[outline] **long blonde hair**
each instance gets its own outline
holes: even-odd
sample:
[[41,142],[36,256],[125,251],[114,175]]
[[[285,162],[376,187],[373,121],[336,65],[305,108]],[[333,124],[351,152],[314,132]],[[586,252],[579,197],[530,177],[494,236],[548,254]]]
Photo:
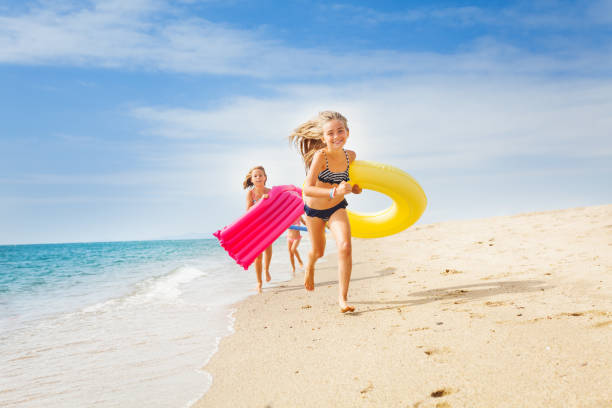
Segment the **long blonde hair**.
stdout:
[[245,177],[244,181],[243,182],[243,189],[246,189],[250,187],[255,186],[254,185],[251,179],[252,175],[252,172],[257,169],[262,170],[266,178],[266,183],[267,181],[267,175],[263,166],[259,165],[261,166],[256,166],[250,169]]
[[332,120],[340,120],[344,125],[346,130],[348,131],[347,119],[343,115],[338,112],[332,111],[321,111],[317,117],[306,122],[297,127],[289,137],[290,143],[293,143],[303,158],[306,170],[307,172],[313,160],[314,153],[318,150],[326,147],[323,137],[323,125]]

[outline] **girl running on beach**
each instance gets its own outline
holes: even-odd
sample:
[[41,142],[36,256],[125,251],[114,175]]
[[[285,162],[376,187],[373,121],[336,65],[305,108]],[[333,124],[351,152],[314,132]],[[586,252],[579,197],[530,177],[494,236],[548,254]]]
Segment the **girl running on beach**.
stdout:
[[[243,189],[249,189],[246,196],[246,209],[247,211],[256,204],[259,200],[268,198],[269,188],[265,187],[267,176],[263,166],[257,166],[250,169],[243,182]],[[265,265],[266,281],[268,282],[272,279],[269,270],[272,253],[272,245],[271,245],[265,249],[263,253],[258,256],[255,261],[255,267],[257,279],[257,290],[260,294],[262,291],[262,258]]]
[[[289,229],[287,233],[287,243],[291,266],[292,266],[292,272],[295,273],[295,259],[296,257],[301,269],[304,265],[297,249],[299,245],[301,238],[301,234],[299,230]],[[296,219],[292,226],[299,226],[306,223],[301,216]]]
[[309,291],[314,291],[314,275],[315,263],[324,253],[326,243],[325,228],[326,222],[335,239],[338,251],[339,304],[341,312],[354,311],[354,307],[347,303],[348,290],[352,268],[352,251],[350,226],[346,210],[348,204],[344,196],[351,193],[361,194],[361,187],[349,184],[349,166],[356,156],[355,152],[343,148],[349,136],[349,131],[346,118],[338,112],[323,111],[316,118],[300,125],[289,137],[301,154],[305,164],[307,174],[303,189],[305,204],[306,222],[312,246],[306,265],[305,276],[305,288]]

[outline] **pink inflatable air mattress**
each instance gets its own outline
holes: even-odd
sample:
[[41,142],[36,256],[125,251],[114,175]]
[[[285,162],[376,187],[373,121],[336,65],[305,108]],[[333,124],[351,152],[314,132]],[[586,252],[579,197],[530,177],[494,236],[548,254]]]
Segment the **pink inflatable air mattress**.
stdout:
[[233,223],[212,234],[218,238],[221,245],[237,263],[247,270],[256,257],[260,254],[282,234],[298,217],[304,213],[301,189],[292,185],[274,186],[270,191],[267,199],[262,199],[245,214]]

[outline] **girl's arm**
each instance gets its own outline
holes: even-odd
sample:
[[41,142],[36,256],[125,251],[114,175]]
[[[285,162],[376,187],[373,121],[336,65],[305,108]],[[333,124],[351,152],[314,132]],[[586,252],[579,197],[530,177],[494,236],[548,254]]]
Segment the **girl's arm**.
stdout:
[[252,190],[248,190],[246,197],[246,211],[247,211],[253,206],[252,195]]
[[[356,158],[356,154],[354,151],[348,150],[347,149],[347,153],[349,158],[349,164],[353,162]],[[362,192],[362,188],[358,185],[357,184],[353,184],[352,187],[351,192],[355,194],[359,194]]]
[[350,150],[346,150],[346,151],[348,155],[349,160],[349,164],[351,164],[356,158],[356,153],[354,151]]
[[321,151],[317,151],[314,156],[305,181],[303,191],[305,196],[314,197],[329,197],[331,189],[332,188],[316,187],[317,176],[320,171],[324,168],[325,159]]

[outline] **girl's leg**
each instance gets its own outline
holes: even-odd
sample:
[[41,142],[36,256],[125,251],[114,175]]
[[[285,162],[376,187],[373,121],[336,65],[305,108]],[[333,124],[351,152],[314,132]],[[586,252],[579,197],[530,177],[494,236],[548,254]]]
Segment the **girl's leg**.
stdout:
[[325,221],[319,218],[306,216],[305,218],[311,242],[311,248],[305,270],[304,284],[307,291],[314,291],[314,269],[316,260],[323,256],[326,242],[325,233]]
[[295,265],[294,254],[292,248],[294,241],[289,241],[288,239],[287,244],[289,255],[290,261],[293,273],[295,273]]
[[256,258],[255,263],[255,268],[257,280],[257,286],[256,288],[259,293],[262,293],[262,254],[261,254]]
[[270,262],[271,264],[272,250],[272,245],[270,245],[264,252],[264,259],[266,276],[266,280],[268,283],[271,279],[271,276],[269,272]]
[[[292,242],[291,249],[292,254],[296,257],[301,268],[302,266],[303,268],[303,263],[301,258],[297,249],[299,245],[300,239],[297,239]],[[294,265],[293,260],[293,255],[292,257],[292,266],[294,266]],[[294,268],[294,272],[295,270],[295,266]]]
[[349,311],[354,311],[354,307],[347,304],[348,291],[352,269],[352,247],[350,226],[347,214],[345,209],[340,209],[330,217],[329,224],[330,229],[335,238],[338,252],[338,260],[339,302],[340,308],[343,313]]

